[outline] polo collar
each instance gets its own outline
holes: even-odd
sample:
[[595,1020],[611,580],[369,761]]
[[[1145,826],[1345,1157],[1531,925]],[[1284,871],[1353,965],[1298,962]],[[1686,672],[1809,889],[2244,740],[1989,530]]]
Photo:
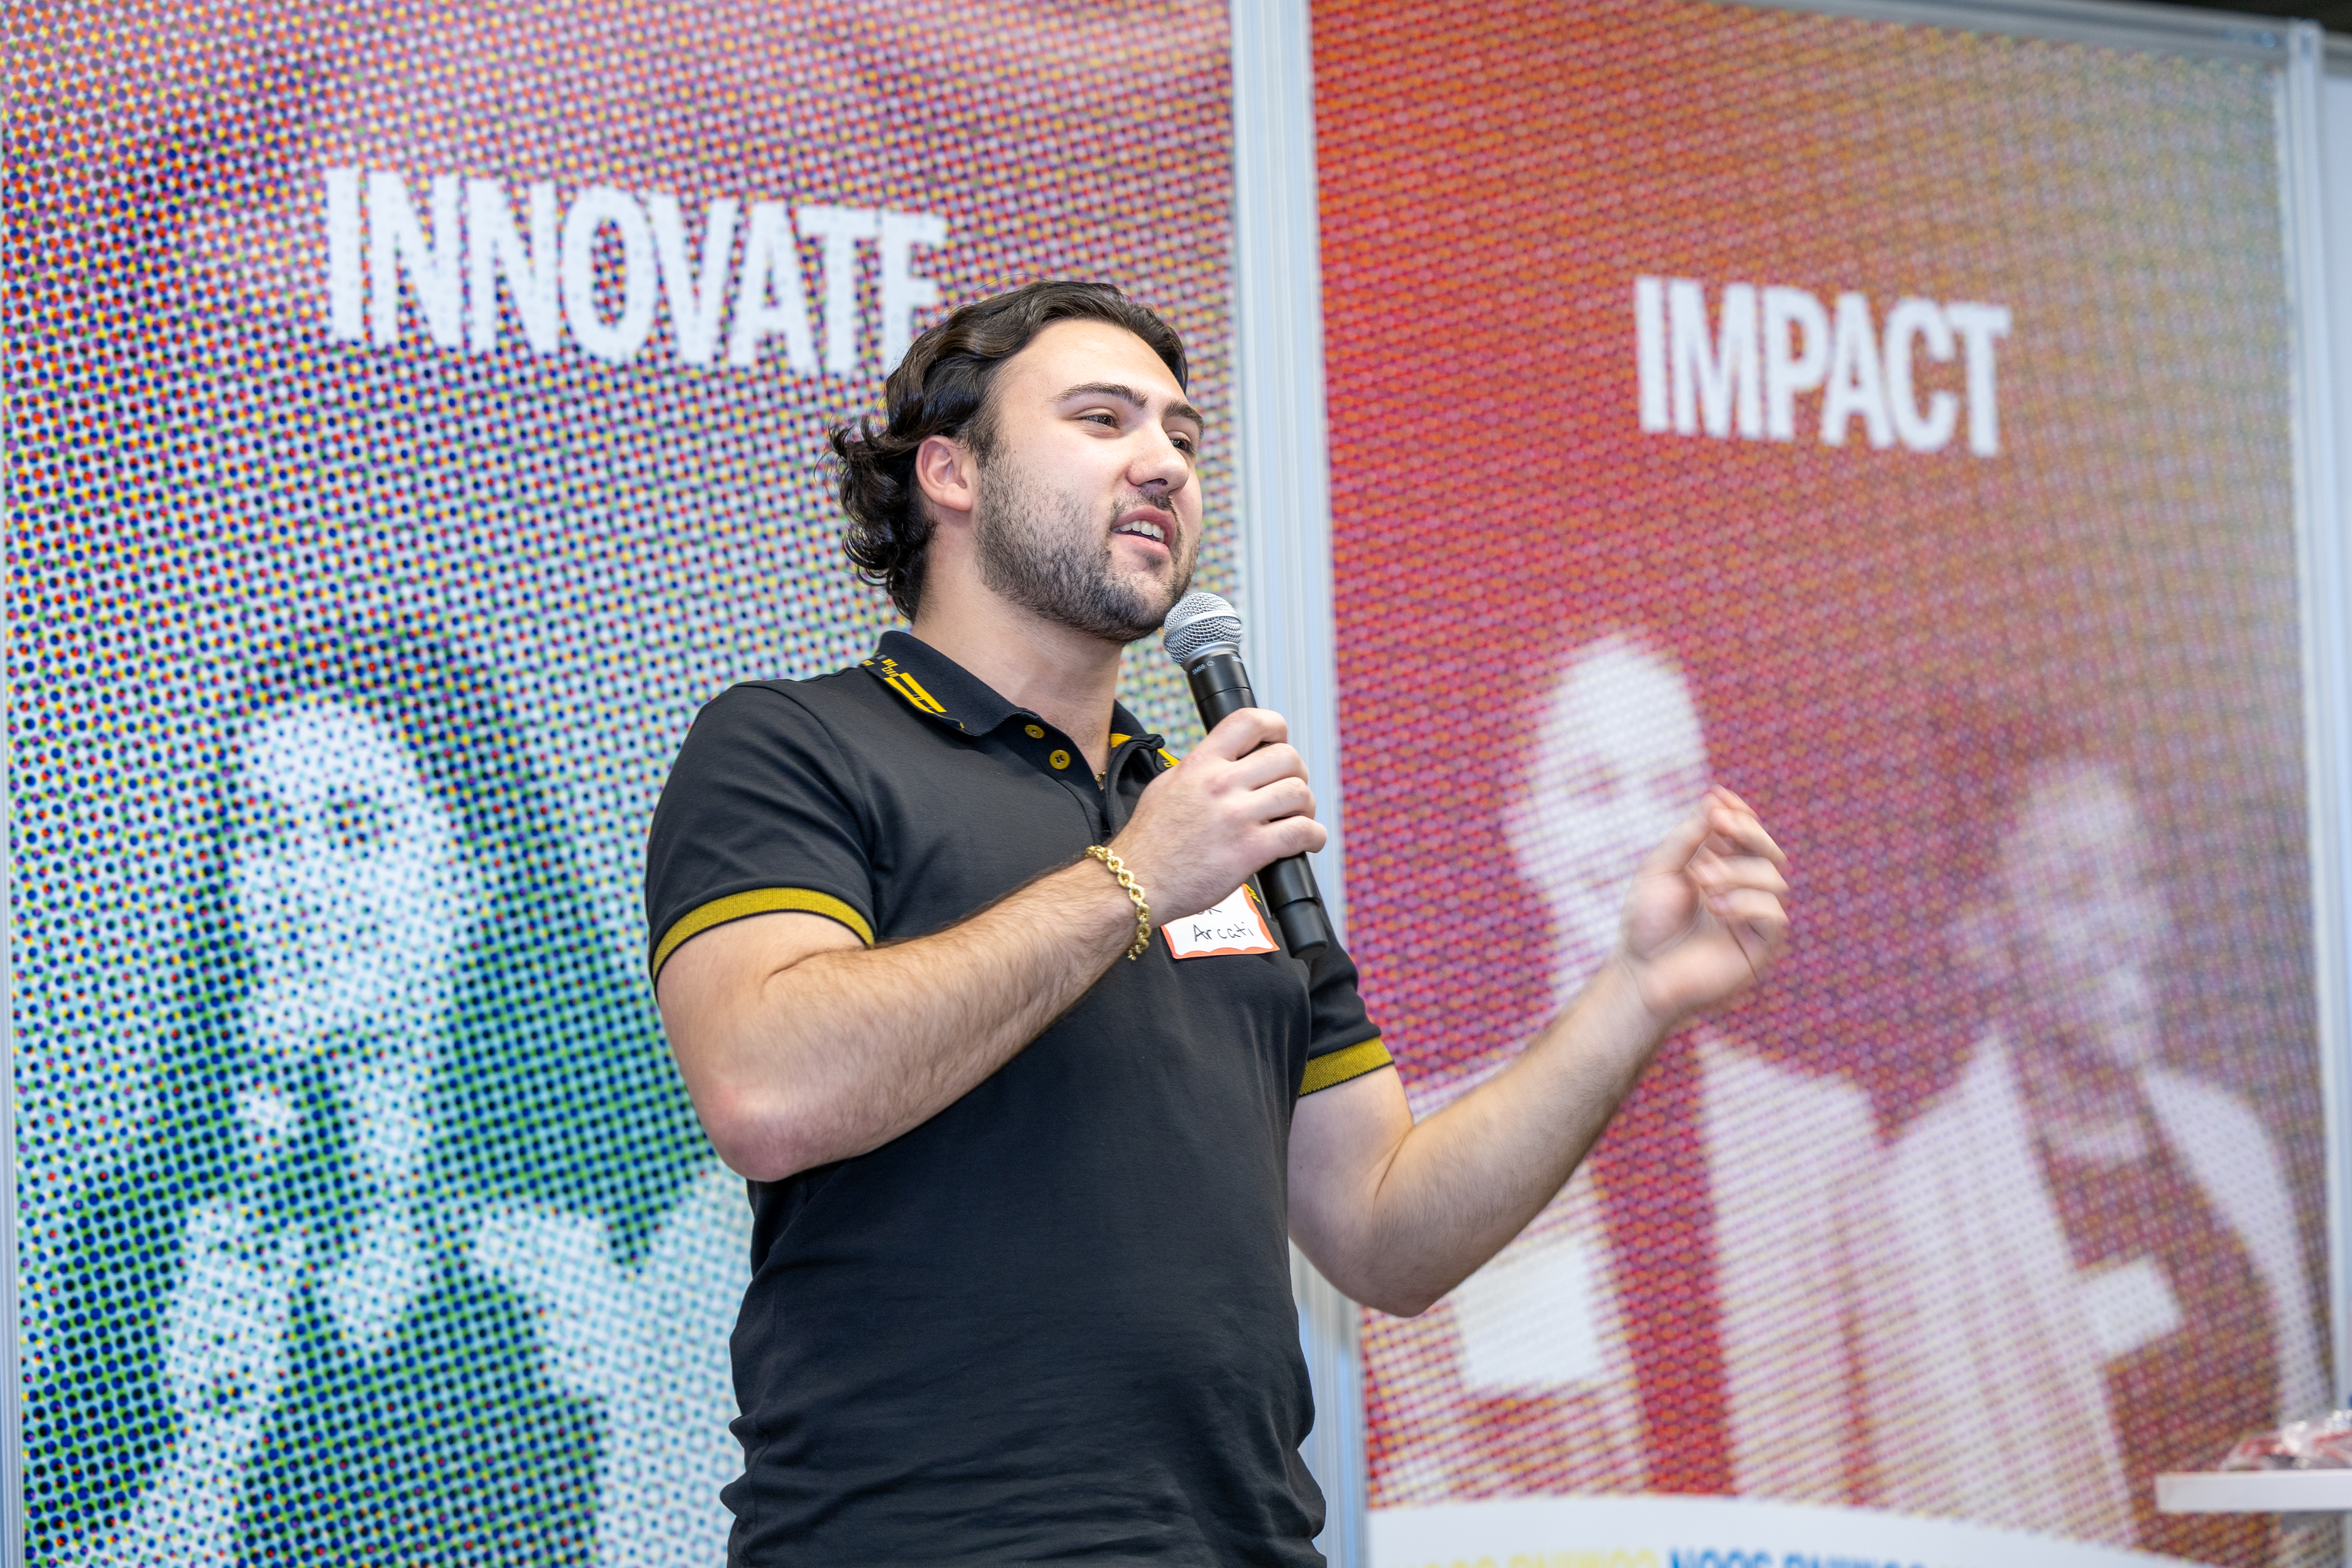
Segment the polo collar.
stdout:
[[998,693],[942,654],[907,633],[896,630],[884,633],[874,654],[862,666],[920,714],[972,736],[989,733],[1018,711]]
[[[1016,706],[945,655],[903,631],[892,630],[882,635],[875,653],[861,665],[915,710],[933,721],[971,736],[986,735],[1011,720],[1034,721],[1038,716]],[[1112,716],[1114,744],[1143,732],[1143,727],[1123,705],[1115,702]]]

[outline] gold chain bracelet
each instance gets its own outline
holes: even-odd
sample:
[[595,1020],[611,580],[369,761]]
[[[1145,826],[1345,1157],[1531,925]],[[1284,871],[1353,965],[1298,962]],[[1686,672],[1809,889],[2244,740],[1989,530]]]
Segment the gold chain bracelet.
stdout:
[[1136,938],[1125,955],[1130,962],[1139,959],[1148,946],[1151,928],[1149,905],[1143,891],[1119,858],[1106,847],[1094,845],[1086,853],[1103,863],[1129,898],[1136,910],[1137,923]]

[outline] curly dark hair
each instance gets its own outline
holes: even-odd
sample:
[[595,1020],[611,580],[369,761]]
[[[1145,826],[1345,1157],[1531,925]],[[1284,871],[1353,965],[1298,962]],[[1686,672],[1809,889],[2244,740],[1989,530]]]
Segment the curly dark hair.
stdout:
[[878,426],[866,416],[835,428],[830,435],[841,501],[847,519],[844,549],[865,580],[884,586],[901,613],[912,619],[919,606],[928,548],[934,527],[914,475],[915,453],[933,435],[961,437],[983,463],[993,454],[995,430],[987,394],[999,366],[1028,345],[1047,324],[1063,320],[1099,320],[1132,332],[1152,349],[1183,387],[1189,365],[1181,338],[1162,319],[1108,283],[1045,279],[961,307],[918,337],[885,384],[884,417]]

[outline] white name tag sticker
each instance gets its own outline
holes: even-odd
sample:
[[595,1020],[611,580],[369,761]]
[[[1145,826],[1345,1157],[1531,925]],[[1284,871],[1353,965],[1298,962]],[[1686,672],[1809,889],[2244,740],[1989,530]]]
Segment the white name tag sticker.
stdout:
[[1167,922],[1160,928],[1174,958],[1181,960],[1207,956],[1264,953],[1278,951],[1264,918],[1246,883],[1218,904],[1197,914]]

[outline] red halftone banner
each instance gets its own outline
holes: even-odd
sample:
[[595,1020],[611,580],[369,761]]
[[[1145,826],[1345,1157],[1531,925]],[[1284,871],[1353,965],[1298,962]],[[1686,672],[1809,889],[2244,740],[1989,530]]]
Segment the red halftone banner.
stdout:
[[1606,952],[1632,867],[1712,778],[1746,795],[1794,858],[1795,947],[1757,996],[1672,1040],[1578,1181],[1517,1244],[1422,1320],[1367,1319],[1365,1354],[1375,1519],[1463,1502],[1659,1491],[1871,1507],[2244,1564],[2270,1555],[2268,1525],[2157,1516],[2149,1476],[2212,1462],[2239,1433],[2323,1405],[2322,1179],[2274,78],[2263,67],[1702,4],[1381,6],[1318,6],[1316,56],[1351,948],[1416,1102],[1426,1112],[1510,1059]]

